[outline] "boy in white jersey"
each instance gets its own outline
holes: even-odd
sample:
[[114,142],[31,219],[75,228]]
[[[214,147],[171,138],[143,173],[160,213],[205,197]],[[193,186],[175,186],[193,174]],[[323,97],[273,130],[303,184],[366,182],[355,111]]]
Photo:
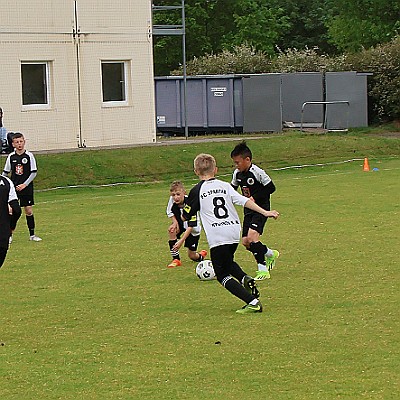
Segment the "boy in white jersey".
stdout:
[[217,171],[215,158],[208,154],[199,154],[194,161],[194,171],[201,181],[190,191],[183,213],[183,218],[188,220],[198,212],[205,232],[210,249],[210,254],[217,280],[231,293],[246,303],[244,307],[236,312],[241,314],[262,312],[262,305],[258,299],[259,295],[254,279],[246,274],[234,260],[234,255],[240,241],[241,233],[241,227],[240,220],[235,208],[235,204],[249,208],[267,217],[278,218],[279,214],[276,210],[268,211],[263,209],[251,200],[240,194],[228,183],[214,178]]

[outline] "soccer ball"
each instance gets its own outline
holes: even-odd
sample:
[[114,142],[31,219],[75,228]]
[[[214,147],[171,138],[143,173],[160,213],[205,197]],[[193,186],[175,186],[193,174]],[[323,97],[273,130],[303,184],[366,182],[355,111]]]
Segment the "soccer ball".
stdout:
[[210,260],[204,260],[200,262],[199,262],[197,266],[196,267],[196,273],[199,279],[202,280],[211,280],[216,279],[216,277],[212,263]]

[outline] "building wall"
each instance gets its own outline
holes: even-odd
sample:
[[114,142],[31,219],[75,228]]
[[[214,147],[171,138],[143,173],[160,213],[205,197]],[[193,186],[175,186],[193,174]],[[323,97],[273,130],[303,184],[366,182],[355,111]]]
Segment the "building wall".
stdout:
[[[156,137],[155,118],[152,42],[149,33],[151,17],[151,0],[118,0],[113,2],[102,0],[76,0],[76,8],[73,0],[21,0],[17,2],[2,0],[0,18],[0,51],[2,55],[2,73],[0,77],[0,105],[4,111],[4,124],[8,130],[25,132],[31,150],[69,149],[84,146],[89,147],[138,144],[154,142]],[[48,108],[22,106],[21,62],[48,62],[50,73],[50,104]],[[128,65],[126,103],[111,104],[102,102],[102,61],[123,61]],[[72,34],[77,26],[81,30],[79,35]]]

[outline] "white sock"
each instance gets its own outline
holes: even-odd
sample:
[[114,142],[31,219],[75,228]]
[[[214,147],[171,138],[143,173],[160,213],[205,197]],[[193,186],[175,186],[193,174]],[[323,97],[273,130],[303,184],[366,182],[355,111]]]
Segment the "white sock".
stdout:
[[257,305],[259,302],[259,300],[257,299],[253,299],[255,300],[252,300],[249,304],[253,306]]
[[268,258],[272,257],[274,254],[272,249],[268,248],[267,252],[265,254]]
[[267,268],[265,264],[260,264],[259,262],[258,266],[258,270],[261,271],[267,271]]

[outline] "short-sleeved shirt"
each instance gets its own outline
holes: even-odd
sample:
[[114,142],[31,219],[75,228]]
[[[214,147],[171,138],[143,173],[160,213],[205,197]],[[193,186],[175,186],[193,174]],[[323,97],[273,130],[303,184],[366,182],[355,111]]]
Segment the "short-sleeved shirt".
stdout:
[[[255,203],[266,210],[270,210],[270,195],[275,191],[275,187],[270,177],[265,171],[254,164],[253,163],[247,171],[242,172],[237,169],[233,172],[231,184],[236,190],[240,186],[243,195],[248,198],[253,197]],[[246,209],[245,214],[255,213],[251,209]]]
[[[11,179],[15,186],[25,183],[32,173],[37,173],[37,168],[36,161],[34,156],[31,152],[27,151],[19,155],[14,151],[8,155],[4,168],[4,173],[9,174],[11,171]],[[33,195],[33,182],[30,183],[24,190],[20,192],[20,195]]]
[[[201,231],[201,225],[197,213],[193,215],[189,221],[183,221],[182,218],[183,207],[181,208],[174,202],[172,196],[170,196],[167,207],[166,212],[168,217],[176,216],[175,217],[179,225],[180,233],[184,232],[188,227],[192,227],[191,235],[196,236],[200,235]],[[186,204],[188,196],[185,196],[185,198],[183,206]]]
[[189,219],[198,212],[199,212],[202,225],[206,234],[208,243],[210,248],[216,247],[221,245],[239,243],[241,236],[241,225],[239,217],[234,205],[244,206],[248,199],[239,193],[228,183],[214,178],[206,181],[201,181],[195,186],[191,190],[188,197],[187,204],[184,208],[183,215],[185,219]]

